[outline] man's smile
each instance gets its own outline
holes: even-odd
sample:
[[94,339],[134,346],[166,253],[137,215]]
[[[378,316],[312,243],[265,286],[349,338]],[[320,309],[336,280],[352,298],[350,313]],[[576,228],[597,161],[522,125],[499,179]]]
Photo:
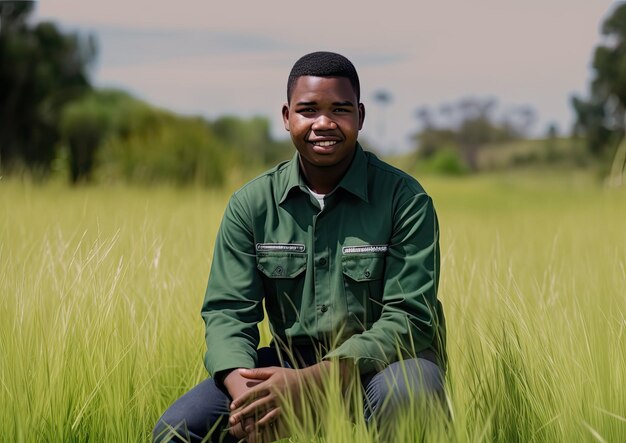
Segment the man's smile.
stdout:
[[334,145],[338,143],[338,141],[336,140],[329,140],[321,141],[309,140],[309,144],[310,143],[316,146],[323,147],[329,147]]

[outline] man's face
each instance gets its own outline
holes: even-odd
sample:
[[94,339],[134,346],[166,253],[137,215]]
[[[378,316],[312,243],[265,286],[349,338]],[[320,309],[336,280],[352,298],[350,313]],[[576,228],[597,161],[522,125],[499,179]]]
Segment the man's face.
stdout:
[[293,88],[289,103],[284,105],[282,110],[285,127],[290,133],[293,142],[300,155],[302,165],[305,170],[312,168],[328,168],[347,169],[352,159],[355,150],[358,133],[364,122],[364,107],[358,101],[349,79],[342,77],[324,77],[304,76],[298,78]]

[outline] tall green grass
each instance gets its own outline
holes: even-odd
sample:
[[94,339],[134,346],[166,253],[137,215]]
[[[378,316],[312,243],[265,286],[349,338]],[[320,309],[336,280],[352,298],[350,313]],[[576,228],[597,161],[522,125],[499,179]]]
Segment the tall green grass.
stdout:
[[[452,421],[446,422],[436,410],[424,415],[417,410],[395,426],[393,435],[366,428],[361,417],[350,414],[346,403],[358,408],[359,399],[342,402],[337,383],[314,407],[324,415],[318,422],[308,410],[301,413],[302,421],[290,417],[294,440],[327,442],[396,440],[415,441],[625,441],[626,433],[626,192],[600,189],[584,176],[552,177],[535,174],[521,177],[490,176],[454,179],[424,178],[424,184],[435,199],[442,229],[442,273],[440,291],[447,317],[449,359],[448,390]],[[34,185],[28,181],[0,180],[0,440],[56,442],[109,441],[146,441],[157,418],[169,404],[206,376],[203,366],[203,326],[199,312],[209,270],[213,241],[229,193],[191,189],[106,187],[68,188],[62,184]]]

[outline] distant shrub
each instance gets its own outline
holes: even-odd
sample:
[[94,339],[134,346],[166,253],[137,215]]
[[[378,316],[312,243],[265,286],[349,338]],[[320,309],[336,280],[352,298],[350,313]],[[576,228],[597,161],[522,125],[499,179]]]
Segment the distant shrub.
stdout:
[[223,148],[202,119],[183,118],[170,115],[141,129],[136,128],[120,136],[110,139],[102,148],[98,161],[102,166],[101,174],[108,180],[122,178],[126,181],[138,183],[170,182],[181,185],[192,184],[207,186],[219,186],[224,183],[229,165],[233,163],[233,156],[231,151]]
[[462,175],[468,172],[467,168],[461,159],[457,150],[453,149],[442,149],[433,154],[428,160],[423,161],[422,166],[428,172],[446,175]]
[[139,132],[152,130],[164,122],[175,118],[172,114],[153,107],[133,97],[122,91],[105,89],[92,91],[66,105],[63,110],[60,125],[61,133],[67,148],[67,157],[70,175],[70,181],[74,183],[85,180],[90,180],[94,171],[98,167],[99,149],[111,139],[121,138],[126,139]]

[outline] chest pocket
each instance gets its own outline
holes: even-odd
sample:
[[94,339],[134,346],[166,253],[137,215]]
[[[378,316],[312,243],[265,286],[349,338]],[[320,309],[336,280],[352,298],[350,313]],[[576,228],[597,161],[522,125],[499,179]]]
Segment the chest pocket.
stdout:
[[280,328],[287,328],[293,325],[298,319],[302,301],[305,272],[307,265],[307,254],[287,253],[257,253],[257,268],[262,273],[265,296],[265,305],[271,324]]
[[373,322],[379,318],[381,313],[385,258],[384,254],[347,254],[342,257],[342,269],[344,277],[344,286],[348,313],[352,326],[359,330],[363,330],[369,328]]
[[286,254],[265,254],[257,256],[257,267],[266,277],[276,279],[290,279],[296,277],[306,269],[307,257],[305,254]]

